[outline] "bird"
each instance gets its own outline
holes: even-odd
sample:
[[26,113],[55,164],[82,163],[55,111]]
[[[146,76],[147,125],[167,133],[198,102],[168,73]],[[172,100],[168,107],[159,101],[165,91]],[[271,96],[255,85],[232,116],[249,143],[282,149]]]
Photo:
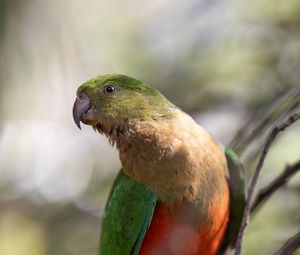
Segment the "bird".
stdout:
[[[233,151],[229,149],[224,150],[216,140],[189,115],[173,104],[156,89],[136,79],[120,74],[107,74],[94,77],[85,82],[78,88],[75,102],[73,108],[73,117],[77,126],[81,129],[81,123],[92,126],[94,130],[107,137],[110,143],[118,149],[121,165],[121,169],[115,180],[106,205],[105,214],[102,222],[99,255],[125,255],[129,254],[152,255],[211,255],[218,254],[234,241],[240,221],[245,202],[244,189],[240,174],[240,164]],[[230,181],[230,164],[235,173]]]

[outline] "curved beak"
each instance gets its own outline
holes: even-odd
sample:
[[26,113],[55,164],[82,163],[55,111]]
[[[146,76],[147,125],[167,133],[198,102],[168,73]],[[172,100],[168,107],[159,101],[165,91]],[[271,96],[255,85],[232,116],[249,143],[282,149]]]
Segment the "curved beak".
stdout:
[[86,94],[81,94],[80,97],[77,97],[73,106],[73,117],[74,121],[78,127],[80,129],[81,129],[80,122],[82,119],[82,115],[87,113],[88,111],[91,107],[91,103],[89,99]]

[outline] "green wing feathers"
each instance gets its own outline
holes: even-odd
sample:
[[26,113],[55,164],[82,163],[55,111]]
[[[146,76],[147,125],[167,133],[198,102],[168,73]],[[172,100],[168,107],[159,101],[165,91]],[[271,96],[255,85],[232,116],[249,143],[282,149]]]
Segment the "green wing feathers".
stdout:
[[229,222],[223,243],[221,249],[221,253],[226,250],[228,246],[234,247],[237,236],[239,230],[243,215],[244,210],[246,203],[246,198],[247,196],[246,191],[246,187],[245,174],[243,166],[239,158],[232,149],[226,147],[225,153],[227,161],[228,166],[229,174],[228,182],[230,191],[230,217]]
[[122,172],[122,171],[121,170],[116,179],[109,198],[104,218],[102,222],[102,231],[100,243],[100,249],[99,254],[104,255],[111,255],[138,254],[140,248],[144,237],[151,221],[157,199],[155,194],[144,185],[137,183],[128,177]]

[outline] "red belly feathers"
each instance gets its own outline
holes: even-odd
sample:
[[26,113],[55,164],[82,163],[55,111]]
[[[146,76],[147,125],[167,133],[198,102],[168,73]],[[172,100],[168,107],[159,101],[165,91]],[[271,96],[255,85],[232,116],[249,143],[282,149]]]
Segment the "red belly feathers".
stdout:
[[212,255],[216,254],[221,244],[227,226],[229,213],[229,193],[225,192],[222,198],[216,201],[213,205],[209,207],[206,218],[199,216],[199,213],[190,205],[183,204],[174,206],[171,208],[160,202],[157,203],[151,223],[143,241],[139,255]]

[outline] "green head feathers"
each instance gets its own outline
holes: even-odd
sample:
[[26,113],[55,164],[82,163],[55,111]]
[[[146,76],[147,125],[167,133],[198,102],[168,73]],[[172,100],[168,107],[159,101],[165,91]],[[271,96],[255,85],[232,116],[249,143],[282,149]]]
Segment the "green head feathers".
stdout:
[[124,75],[116,74],[110,74],[106,75],[98,76],[87,81],[78,88],[77,97],[73,110],[73,114],[76,124],[80,127],[79,121],[81,121],[86,124],[90,124],[105,133],[110,132],[112,127],[116,128],[121,126],[128,122],[154,120],[164,117],[168,117],[171,113],[170,109],[174,107],[160,92],[145,84],[137,80]]

